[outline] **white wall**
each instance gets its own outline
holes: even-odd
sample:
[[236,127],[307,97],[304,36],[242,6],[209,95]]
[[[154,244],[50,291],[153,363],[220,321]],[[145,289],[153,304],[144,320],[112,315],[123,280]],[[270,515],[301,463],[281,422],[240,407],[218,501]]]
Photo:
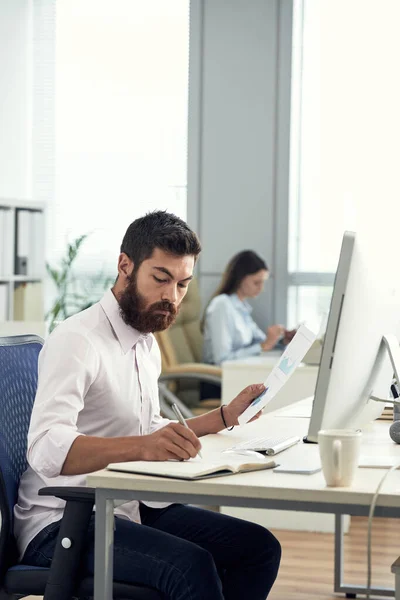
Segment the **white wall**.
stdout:
[[[287,201],[289,138],[291,36],[291,0],[192,0],[189,96],[188,199],[188,222],[199,233],[203,246],[198,272],[203,299],[207,300],[217,284],[228,260],[237,252],[244,249],[253,249],[263,256],[271,269],[273,277],[268,283],[265,291],[255,302],[255,316],[263,326],[275,316],[274,295],[275,275],[278,271],[275,261],[275,248],[280,236],[274,224],[280,203]],[[282,237],[286,235],[287,219],[284,219]]]
[[11,198],[29,198],[31,193],[31,155],[32,121],[31,117],[32,103],[32,62],[31,41],[32,0],[1,0],[0,5],[0,197]]

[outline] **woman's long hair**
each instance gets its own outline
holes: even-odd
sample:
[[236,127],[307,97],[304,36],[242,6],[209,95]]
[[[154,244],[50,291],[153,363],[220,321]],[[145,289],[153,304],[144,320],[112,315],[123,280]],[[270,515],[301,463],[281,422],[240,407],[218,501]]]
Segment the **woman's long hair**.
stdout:
[[246,276],[254,274],[261,270],[268,270],[268,266],[262,258],[253,251],[249,250],[245,250],[238,253],[230,260],[224,272],[220,283],[217,289],[211,298],[205,309],[201,323],[201,329],[204,330],[205,316],[208,306],[212,299],[217,296],[223,294],[227,294],[229,295],[237,292],[243,280]]

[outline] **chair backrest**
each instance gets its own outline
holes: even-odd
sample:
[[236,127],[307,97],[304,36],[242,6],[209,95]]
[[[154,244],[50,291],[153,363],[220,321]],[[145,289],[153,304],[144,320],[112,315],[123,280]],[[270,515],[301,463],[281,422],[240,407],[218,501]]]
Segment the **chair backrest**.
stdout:
[[13,507],[17,500],[19,481],[27,466],[26,452],[27,448],[27,438],[31,415],[37,387],[38,356],[43,344],[43,339],[33,334],[23,336],[0,337],[0,509],[2,518],[0,537],[0,561],[3,568],[6,549],[13,530]]
[[189,286],[188,291],[182,302],[179,314],[174,324],[167,330],[156,334],[157,339],[160,347],[163,363],[163,368],[189,362],[202,362],[202,352],[203,338],[200,327],[201,317],[201,302],[198,287],[197,280],[193,279]]

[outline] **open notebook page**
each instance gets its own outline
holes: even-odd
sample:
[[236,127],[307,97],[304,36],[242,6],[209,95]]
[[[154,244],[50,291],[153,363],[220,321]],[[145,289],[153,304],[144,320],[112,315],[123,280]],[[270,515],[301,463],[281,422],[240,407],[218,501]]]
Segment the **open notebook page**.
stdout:
[[242,456],[240,459],[222,457],[218,460],[214,459],[209,460],[205,459],[193,459],[186,461],[139,461],[120,463],[113,463],[108,465],[107,469],[112,470],[139,474],[143,474],[185,479],[195,479],[213,476],[266,469],[275,467],[276,463],[272,460],[268,459],[253,461]]

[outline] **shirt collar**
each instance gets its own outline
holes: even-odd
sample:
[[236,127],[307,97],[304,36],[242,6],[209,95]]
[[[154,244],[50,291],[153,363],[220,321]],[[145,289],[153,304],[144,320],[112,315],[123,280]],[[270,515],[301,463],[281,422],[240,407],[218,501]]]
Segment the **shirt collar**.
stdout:
[[241,300],[236,293],[234,293],[230,295],[231,300],[235,307],[236,307],[247,313],[251,313],[253,309],[251,305],[245,300]]
[[125,354],[134,347],[141,339],[145,341],[150,352],[153,342],[153,335],[140,333],[140,332],[124,322],[120,314],[119,308],[119,304],[111,289],[108,289],[100,301],[100,304],[106,315],[117,337],[122,349]]

